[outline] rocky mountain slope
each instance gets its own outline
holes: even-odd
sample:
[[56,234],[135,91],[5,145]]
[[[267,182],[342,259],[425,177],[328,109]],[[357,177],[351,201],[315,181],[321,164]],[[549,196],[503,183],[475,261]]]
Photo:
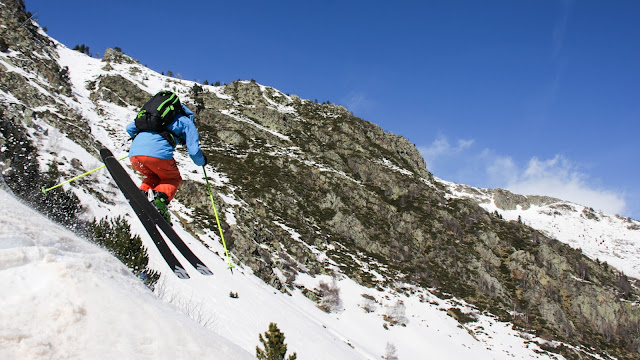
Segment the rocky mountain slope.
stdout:
[[549,197],[539,196],[525,196],[516,194],[500,189],[484,189],[471,187],[440,180],[451,192],[454,196],[472,199],[489,212],[496,212],[508,220],[520,221],[575,248],[580,249],[590,258],[606,262],[632,277],[638,279],[640,275],[640,222],[629,218],[616,215],[608,215],[589,207]]
[[[160,89],[173,89],[196,114],[202,147],[216,171],[215,185],[227,243],[235,261],[249,268],[265,282],[283,293],[301,292],[321,303],[322,289],[307,288],[296,280],[303,276],[327,275],[350,279],[371,289],[393,289],[410,295],[417,287],[443,298],[456,297],[471,305],[468,313],[454,312],[450,314],[471,330],[475,314],[489,313],[541,338],[556,341],[545,350],[569,356],[636,358],[640,355],[640,316],[638,283],[609,264],[624,267],[627,274],[637,274],[637,267],[625,260],[602,262],[597,253],[582,252],[566,238],[587,238],[591,232],[566,228],[563,233],[551,231],[552,218],[563,212],[575,212],[594,225],[602,216],[583,208],[543,198],[529,198],[523,203],[518,195],[459,186],[432,177],[414,144],[353,115],[342,106],[309,101],[248,80],[220,86],[207,86],[156,74],[121,52],[110,50],[99,60],[69,50],[48,37],[37,25],[30,22],[21,1],[9,0],[0,4],[3,51],[0,55],[0,99],[2,103],[0,149],[0,163],[9,187],[24,196],[35,196],[23,188],[19,138],[32,140],[40,167],[53,161],[58,165],[61,179],[71,177],[91,169],[98,148],[105,145],[125,154],[128,142],[124,127],[148,97]],[[216,225],[200,171],[190,163],[184,150],[177,154],[185,180],[172,209],[183,227],[205,243],[216,238]],[[106,216],[115,192],[105,176],[74,183],[70,190],[81,198],[89,216]],[[533,201],[546,207],[547,220],[526,221],[525,212]],[[617,219],[630,233],[627,249],[637,249],[638,223],[629,219]],[[601,242],[612,248],[617,240],[601,231]],[[512,216],[514,209],[523,214],[520,222]]]

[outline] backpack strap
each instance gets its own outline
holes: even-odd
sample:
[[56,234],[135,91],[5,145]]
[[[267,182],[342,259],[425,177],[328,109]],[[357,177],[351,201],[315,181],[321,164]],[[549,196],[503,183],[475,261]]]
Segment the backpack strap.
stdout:
[[158,133],[165,139],[166,140],[167,140],[170,145],[174,148],[178,145],[179,141],[179,137],[168,130],[166,130]]

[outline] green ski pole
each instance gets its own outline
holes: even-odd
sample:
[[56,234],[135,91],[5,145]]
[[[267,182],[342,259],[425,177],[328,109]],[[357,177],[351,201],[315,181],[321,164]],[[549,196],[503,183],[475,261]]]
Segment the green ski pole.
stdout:
[[[52,187],[45,189],[44,185],[42,188],[42,191],[45,195],[50,191],[59,187],[60,187],[65,184],[79,179],[90,174],[106,167],[103,164],[102,166],[84,173],[75,177],[58,184]],[[117,160],[119,161],[123,160],[129,157],[128,155]]]
[[233,269],[234,267],[231,262],[229,254],[224,237],[219,218],[217,210],[215,205],[213,196],[204,164],[202,167],[204,173],[209,194],[217,224],[217,225],[221,239],[229,265],[228,268],[233,274]]

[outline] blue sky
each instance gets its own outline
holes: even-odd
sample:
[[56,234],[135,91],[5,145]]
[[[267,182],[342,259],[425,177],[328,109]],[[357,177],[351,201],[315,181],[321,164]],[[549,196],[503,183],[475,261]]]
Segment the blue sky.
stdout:
[[632,0],[608,1],[529,0],[515,1],[440,0],[436,1],[289,1],[120,1],[25,0],[27,7],[51,36],[67,45],[86,44],[92,52],[103,53],[105,48],[116,46],[156,71],[170,71],[190,80],[228,83],[238,79],[254,79],[260,83],[303,98],[342,104],[355,114],[387,130],[406,137],[422,151],[429,169],[441,179],[483,187],[504,187],[521,193],[551,195],[633,218],[640,218],[639,160],[640,103],[640,2]]

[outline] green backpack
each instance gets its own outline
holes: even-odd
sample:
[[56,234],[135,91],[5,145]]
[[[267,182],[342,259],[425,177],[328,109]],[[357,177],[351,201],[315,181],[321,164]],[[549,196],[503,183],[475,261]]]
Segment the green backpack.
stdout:
[[177,117],[178,114],[186,115],[181,105],[179,98],[174,92],[164,90],[159,92],[144,104],[142,108],[136,117],[135,122],[136,127],[141,131],[154,132],[158,133],[164,137],[173,148],[178,144],[177,136],[171,133],[167,128]]

